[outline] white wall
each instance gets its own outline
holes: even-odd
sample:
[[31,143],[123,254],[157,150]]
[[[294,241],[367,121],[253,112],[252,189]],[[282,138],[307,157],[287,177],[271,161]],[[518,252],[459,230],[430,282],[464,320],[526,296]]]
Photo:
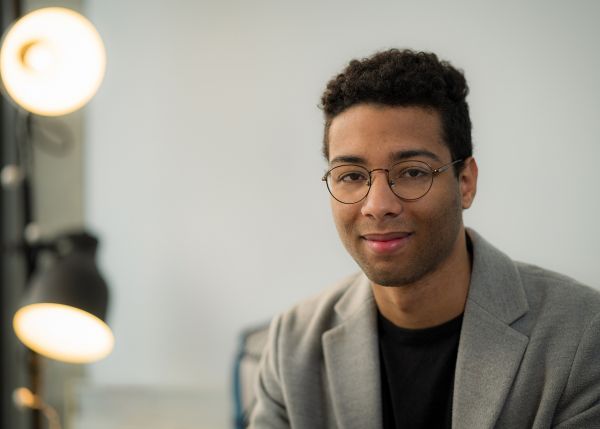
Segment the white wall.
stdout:
[[600,284],[600,194],[598,190],[600,155],[600,48],[600,2],[590,1],[362,1],[123,1],[87,0],[86,11],[103,36],[108,52],[108,69],[104,85],[87,110],[86,161],[86,218],[102,237],[101,264],[114,291],[110,319],[118,341],[113,355],[91,368],[97,383],[156,384],[199,386],[223,385],[228,379],[238,332],[244,327],[263,320],[356,268],[339,243],[329,213],[328,194],[319,179],[326,167],[320,156],[322,118],[317,106],[324,84],[350,60],[387,47],[408,47],[434,51],[465,70],[471,89],[470,101],[481,184],[475,205],[466,215],[466,222],[512,256],[561,271],[599,288]]

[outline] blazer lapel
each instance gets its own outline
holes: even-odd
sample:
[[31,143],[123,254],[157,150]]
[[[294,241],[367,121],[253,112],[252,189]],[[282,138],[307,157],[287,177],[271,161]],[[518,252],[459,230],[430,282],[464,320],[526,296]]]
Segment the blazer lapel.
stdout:
[[529,338],[509,326],[528,311],[527,301],[518,272],[512,260],[489,244],[470,229],[469,234],[473,243],[474,257],[470,288],[464,315],[456,367],[453,406],[453,428],[492,428],[499,416],[527,346]]
[[331,390],[332,405],[339,429],[381,427],[381,404],[379,354],[377,331],[376,309],[366,277],[361,277],[352,294],[348,294],[342,298],[336,307],[336,311],[343,319],[342,323],[324,334],[322,340],[328,385]]
[[502,408],[519,366],[528,342],[528,338],[509,327],[473,304],[464,317],[456,365],[453,406],[453,428],[493,428]]

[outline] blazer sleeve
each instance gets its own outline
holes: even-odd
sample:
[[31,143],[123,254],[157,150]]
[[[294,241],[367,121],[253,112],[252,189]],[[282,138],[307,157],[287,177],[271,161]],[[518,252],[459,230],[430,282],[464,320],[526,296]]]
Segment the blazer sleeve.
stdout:
[[575,354],[568,381],[560,401],[558,412],[554,417],[553,427],[557,429],[594,428],[600,428],[600,314],[597,314],[585,331]]
[[284,398],[284,390],[281,383],[278,356],[278,341],[281,324],[281,315],[273,319],[269,331],[267,343],[260,362],[258,378],[255,384],[255,395],[256,399],[254,407],[251,414],[249,428],[254,429],[281,429],[290,428],[289,421]]

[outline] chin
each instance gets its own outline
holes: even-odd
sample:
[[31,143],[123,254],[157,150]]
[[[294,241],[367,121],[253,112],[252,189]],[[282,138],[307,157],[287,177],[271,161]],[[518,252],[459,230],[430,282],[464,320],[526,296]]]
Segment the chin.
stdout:
[[399,275],[391,276],[371,276],[367,275],[367,276],[371,282],[377,285],[385,287],[406,287],[413,284],[418,281],[420,277],[412,276],[397,276]]
[[365,274],[374,284],[386,287],[405,287],[417,283],[438,268],[442,260],[441,258],[435,258],[411,257],[407,256],[403,258],[391,258],[385,261],[369,261],[368,258],[355,259]]
[[384,268],[378,268],[370,266],[361,265],[362,270],[372,283],[386,287],[403,287],[415,283],[426,274],[426,270],[423,272],[410,272],[407,270],[401,271],[396,268],[387,270]]

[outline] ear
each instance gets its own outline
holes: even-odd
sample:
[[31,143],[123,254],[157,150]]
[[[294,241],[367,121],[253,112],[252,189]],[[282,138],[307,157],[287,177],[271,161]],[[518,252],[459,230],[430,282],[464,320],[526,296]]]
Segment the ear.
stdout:
[[463,209],[467,209],[471,206],[475,196],[477,188],[478,168],[476,161],[473,157],[469,157],[464,161],[463,166],[458,178],[460,187],[462,206]]

